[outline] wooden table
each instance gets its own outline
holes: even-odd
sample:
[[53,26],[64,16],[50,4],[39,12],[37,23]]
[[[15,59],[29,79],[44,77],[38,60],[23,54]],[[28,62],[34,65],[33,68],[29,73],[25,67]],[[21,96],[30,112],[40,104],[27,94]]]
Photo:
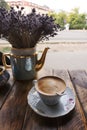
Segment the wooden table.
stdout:
[[42,71],[38,73],[38,78],[43,76],[50,75],[55,75],[63,78],[66,82],[68,87],[72,88],[75,93],[76,97],[76,105],[74,110],[67,115],[63,117],[59,118],[55,118],[53,119],[42,117],[36,114],[29,106],[27,102],[27,95],[32,86],[32,81],[24,81],[20,82],[18,81],[14,81],[12,76],[11,74],[10,79],[8,82],[6,86],[0,88],[0,130],[87,130],[87,72],[85,71],[69,71],[49,70],[51,71],[46,70],[42,70]]

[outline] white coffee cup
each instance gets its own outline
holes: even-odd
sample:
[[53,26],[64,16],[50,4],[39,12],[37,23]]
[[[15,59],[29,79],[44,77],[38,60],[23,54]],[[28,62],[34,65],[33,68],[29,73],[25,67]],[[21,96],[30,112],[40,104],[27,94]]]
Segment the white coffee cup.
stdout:
[[66,84],[64,80],[58,77],[54,76],[46,76],[44,77],[43,77],[37,80],[34,80],[35,88],[43,102],[48,105],[53,105],[57,104],[60,97],[63,96],[64,92],[66,88]]

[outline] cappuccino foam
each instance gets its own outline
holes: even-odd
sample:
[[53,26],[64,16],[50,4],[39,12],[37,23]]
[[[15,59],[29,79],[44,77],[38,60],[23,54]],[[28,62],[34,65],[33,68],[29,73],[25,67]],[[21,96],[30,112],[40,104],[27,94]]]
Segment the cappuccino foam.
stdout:
[[40,92],[51,95],[52,94],[53,95],[57,93],[57,94],[61,94],[63,91],[64,93],[64,91],[66,87],[66,86],[63,80],[62,80],[58,78],[52,78],[48,77],[50,78],[43,78],[38,81],[38,88]]

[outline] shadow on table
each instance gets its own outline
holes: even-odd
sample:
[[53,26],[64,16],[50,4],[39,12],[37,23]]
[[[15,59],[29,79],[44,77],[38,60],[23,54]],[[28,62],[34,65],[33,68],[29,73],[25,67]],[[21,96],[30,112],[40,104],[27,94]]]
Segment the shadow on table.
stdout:
[[[31,113],[30,119],[29,117],[29,121],[27,118],[26,123],[25,127],[26,126],[31,124],[32,127],[33,125],[33,129],[37,128],[38,130],[41,129],[47,129],[45,128],[49,129],[52,128],[50,129],[58,128],[62,126],[62,127],[67,124],[68,126],[68,122],[70,124],[72,120],[75,115],[75,109],[73,109],[70,113],[65,116],[62,117],[52,118],[43,117],[39,115],[34,112],[33,111],[32,109],[30,113]],[[30,121],[32,123],[29,123]],[[29,122],[27,122],[28,120]]]

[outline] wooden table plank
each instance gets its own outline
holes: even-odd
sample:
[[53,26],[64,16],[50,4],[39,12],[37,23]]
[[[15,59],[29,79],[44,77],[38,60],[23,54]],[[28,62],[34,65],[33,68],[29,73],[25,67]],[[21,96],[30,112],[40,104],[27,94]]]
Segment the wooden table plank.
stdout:
[[[21,82],[16,81],[14,84],[14,85],[10,90],[7,96],[8,97],[4,103],[1,110],[0,111],[0,130],[71,130],[69,129],[76,130],[87,130],[87,122],[85,118],[83,110],[80,103],[80,98],[78,99],[76,96],[76,106],[74,110],[72,112],[65,116],[64,117],[51,119],[49,118],[45,118],[36,114],[28,105],[27,102],[27,95],[29,90],[31,89],[32,85],[32,81],[26,82]],[[56,71],[50,70],[52,71],[43,70],[42,71],[38,73],[38,77],[36,78],[39,78],[43,76],[50,75],[55,75],[61,77],[66,81],[68,87],[69,85],[73,90],[73,91],[79,86],[77,85],[79,84],[75,84],[78,86],[74,89],[74,88],[70,79],[69,75],[67,71]],[[82,82],[81,86],[83,86],[83,88],[86,88],[86,83],[84,84],[82,79],[81,84]],[[9,82],[12,87],[13,83],[13,82],[11,78]],[[72,76],[70,71],[70,76],[72,77],[75,75],[73,74]],[[78,83],[81,79],[77,78]],[[83,105],[83,107],[85,106],[84,112],[86,108],[86,105]],[[77,83],[74,80],[73,83],[75,86],[74,82]],[[78,96],[79,98],[80,96],[79,95],[80,93],[78,93]],[[85,103],[82,104],[86,104],[86,100],[85,99]],[[85,75],[85,80],[87,79]],[[80,90],[77,92],[81,92]],[[75,80],[75,77],[74,78]],[[83,99],[83,96],[82,97]]]
[[27,114],[26,112],[26,117],[23,128],[22,130],[57,130],[57,119],[55,118],[51,119],[49,118],[45,118],[38,115],[34,112],[33,113],[33,109],[32,111],[28,105]]
[[[76,104],[75,109],[72,111],[73,112],[69,114],[64,117],[62,117],[60,122],[61,126],[61,129],[64,130],[71,130],[69,129],[76,130],[87,130],[87,126],[85,117],[80,104],[78,99],[76,96]],[[73,88],[73,90],[75,94],[74,88],[70,79],[69,75],[67,71],[54,71],[54,75],[55,75],[62,78],[66,81],[67,86],[69,86],[72,90]],[[58,127],[59,129],[59,125],[58,123]],[[58,121],[59,123],[59,120]]]
[[16,83],[15,83],[13,88],[12,89],[12,90],[9,95],[1,110],[0,111],[0,130],[21,130],[23,125],[25,115],[27,103],[27,95],[29,90],[31,86],[31,81],[30,83],[25,81],[26,82],[19,81],[21,82],[16,81]]
[[53,70],[51,68],[50,70],[46,68],[45,68],[41,69],[41,70],[37,72],[37,79],[38,79],[45,76],[53,75]]
[[[24,124],[24,125],[22,129],[23,130],[57,130],[57,118],[52,119],[48,118],[47,118],[40,116],[33,111],[28,105],[27,108],[25,119]],[[36,78],[39,78],[43,76],[52,75],[52,71],[48,71],[43,69],[44,70],[42,70],[38,73],[38,77]]]
[[75,88],[77,95],[81,104],[85,114],[86,120],[87,122],[87,73],[84,71],[69,71],[71,79]]
[[0,88],[0,110],[5,101],[13,86],[15,81],[13,79],[12,73],[10,69],[9,71],[8,71],[10,75],[10,79],[8,80],[7,84],[1,87]]

